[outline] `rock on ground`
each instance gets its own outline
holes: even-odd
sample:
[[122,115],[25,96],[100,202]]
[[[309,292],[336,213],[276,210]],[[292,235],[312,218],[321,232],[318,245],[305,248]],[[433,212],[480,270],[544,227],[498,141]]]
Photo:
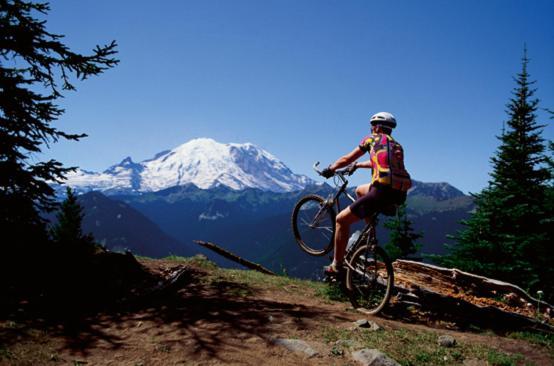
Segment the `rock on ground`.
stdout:
[[371,331],[377,331],[381,329],[381,328],[376,322],[365,319],[360,319],[355,322],[351,328],[353,330],[357,329],[358,328],[363,328],[367,329]]
[[367,348],[352,353],[352,358],[360,364],[364,366],[399,366],[401,365],[380,351],[376,349],[367,349]]
[[318,352],[313,349],[309,344],[304,341],[295,339],[275,339],[273,342],[274,344],[282,346],[293,352],[303,354],[309,358],[318,355]]
[[453,347],[456,343],[456,341],[452,336],[448,335],[442,335],[438,337],[438,344],[443,347]]

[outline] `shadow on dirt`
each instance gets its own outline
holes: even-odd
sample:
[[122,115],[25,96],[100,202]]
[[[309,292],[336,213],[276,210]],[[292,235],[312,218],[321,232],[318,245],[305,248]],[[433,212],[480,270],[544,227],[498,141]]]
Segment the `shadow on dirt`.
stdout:
[[61,309],[55,309],[55,303],[42,309],[35,307],[23,307],[3,320],[10,320],[14,326],[0,329],[0,345],[8,346],[32,336],[33,330],[40,329],[52,336],[62,337],[65,343],[64,348],[76,353],[86,356],[90,348],[98,348],[110,350],[119,349],[125,346],[131,337],[143,337],[149,340],[162,340],[161,348],[167,350],[177,345],[186,346],[186,352],[192,356],[201,354],[216,359],[222,347],[237,347],[237,340],[242,340],[257,336],[266,339],[270,339],[272,322],[286,318],[294,322],[296,327],[302,328],[306,321],[335,318],[339,321],[346,321],[338,315],[323,309],[256,298],[257,291],[249,286],[227,281],[221,278],[208,278],[206,272],[197,268],[183,267],[184,271],[178,282],[165,290],[119,304],[114,305],[97,313],[89,309],[85,312],[77,311],[79,309],[65,306]]

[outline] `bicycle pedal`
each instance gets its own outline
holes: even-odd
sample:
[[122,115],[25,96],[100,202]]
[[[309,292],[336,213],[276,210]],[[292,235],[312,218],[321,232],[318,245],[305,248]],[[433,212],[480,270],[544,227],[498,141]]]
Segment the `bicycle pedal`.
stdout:
[[339,273],[334,274],[330,274],[326,273],[324,279],[323,277],[323,282],[328,283],[335,283],[338,281],[338,277]]
[[323,279],[323,282],[326,283],[332,283],[333,281],[333,279],[331,277],[327,276],[326,275]]
[[340,270],[340,271],[333,273],[325,273],[325,276],[323,282],[333,283],[340,282],[344,281],[346,277],[346,271],[344,270]]

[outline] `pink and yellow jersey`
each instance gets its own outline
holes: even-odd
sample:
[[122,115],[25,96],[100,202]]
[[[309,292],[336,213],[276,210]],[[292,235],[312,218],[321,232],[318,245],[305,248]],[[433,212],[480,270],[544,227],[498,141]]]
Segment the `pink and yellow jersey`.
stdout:
[[359,146],[362,151],[369,152],[372,169],[372,176],[371,185],[377,184],[390,187],[397,190],[406,191],[411,187],[411,178],[404,165],[404,154],[402,146],[390,136],[385,134],[373,134],[363,138]]

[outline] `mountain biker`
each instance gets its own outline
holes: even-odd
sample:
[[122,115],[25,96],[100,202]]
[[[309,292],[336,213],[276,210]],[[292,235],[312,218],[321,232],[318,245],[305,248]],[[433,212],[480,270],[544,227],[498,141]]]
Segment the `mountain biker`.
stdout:
[[[374,213],[386,210],[393,205],[401,204],[405,202],[408,190],[411,186],[411,179],[404,166],[402,146],[391,137],[392,131],[397,125],[396,118],[389,112],[380,112],[373,115],[370,120],[372,134],[363,138],[358,147],[349,153],[343,156],[322,171],[321,175],[327,178],[332,177],[337,169],[346,167],[350,174],[359,168],[372,168],[372,181],[368,184],[360,185],[356,190],[357,200],[339,213],[336,217],[336,230],[334,240],[334,258],[332,263],[325,267],[325,273],[333,275],[343,268],[343,262],[351,225],[360,220],[368,217]],[[363,162],[355,162],[367,152],[370,154],[370,159]]]

